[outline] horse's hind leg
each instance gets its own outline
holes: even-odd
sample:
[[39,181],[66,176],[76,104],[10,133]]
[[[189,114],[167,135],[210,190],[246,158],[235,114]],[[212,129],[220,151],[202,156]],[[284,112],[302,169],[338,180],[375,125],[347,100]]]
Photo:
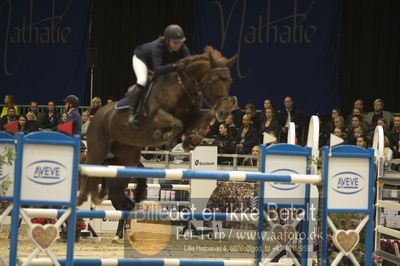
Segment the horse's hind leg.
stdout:
[[[154,126],[159,130],[155,130],[153,137],[156,141],[157,139],[158,141],[159,135],[163,141],[171,141],[177,136],[182,133],[183,127],[182,121],[178,119],[177,119],[172,115],[163,109],[159,109],[156,114],[153,120]],[[167,131],[163,132],[162,133],[161,129],[167,129]]]

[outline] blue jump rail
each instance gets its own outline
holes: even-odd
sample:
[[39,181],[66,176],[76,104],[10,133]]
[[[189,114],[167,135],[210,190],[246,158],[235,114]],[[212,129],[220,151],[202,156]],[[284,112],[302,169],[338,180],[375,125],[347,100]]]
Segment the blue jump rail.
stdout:
[[283,182],[298,183],[315,184],[320,183],[322,179],[320,175],[292,174],[288,175],[272,174],[238,171],[201,171],[181,169],[159,169],[134,167],[114,166],[84,165],[80,165],[79,168],[80,174],[92,177],[116,178],[118,177],[129,178],[133,177],[146,178],[157,178],[171,180],[194,179],[209,179],[223,181],[256,182],[254,181],[273,182]]

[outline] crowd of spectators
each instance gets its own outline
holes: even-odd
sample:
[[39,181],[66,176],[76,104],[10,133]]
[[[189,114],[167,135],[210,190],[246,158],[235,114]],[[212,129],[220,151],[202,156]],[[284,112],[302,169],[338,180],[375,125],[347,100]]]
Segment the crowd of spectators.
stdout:
[[[288,96],[283,99],[284,109],[280,110],[276,109],[268,98],[263,101],[263,110],[257,111],[252,103],[246,104],[244,110],[241,109],[236,96],[230,96],[231,113],[224,122],[211,121],[205,143],[217,145],[219,154],[251,154],[256,155],[260,154],[259,144],[263,143],[264,132],[276,138],[276,142],[270,143],[286,142],[289,123],[294,121],[296,130],[296,144],[305,145],[307,133],[309,117],[296,107],[292,98]],[[330,133],[345,139],[343,143],[361,146],[365,148],[371,146],[375,127],[380,124],[383,128],[385,135],[385,153],[387,159],[400,158],[400,115],[395,115],[384,109],[384,101],[377,98],[373,103],[373,111],[365,112],[363,99],[356,99],[351,114],[343,114],[339,108],[333,108],[328,119],[320,118],[320,145],[329,145]],[[4,100],[4,106],[1,111],[0,120],[0,129],[4,130],[4,125],[14,121],[18,121],[18,130],[27,133],[39,130],[56,130],[58,124],[65,122],[67,118],[65,113],[57,111],[55,101],[48,101],[46,110],[39,113],[38,102],[31,101],[28,109],[24,114],[20,114],[20,108],[16,105],[13,95],[5,95]],[[94,97],[89,108],[82,111],[82,138],[85,140],[90,121],[102,104],[101,98]],[[158,148],[149,148],[153,150],[187,151],[181,143],[187,137],[184,137]],[[232,164],[232,158],[219,157],[219,164]],[[258,165],[259,161],[249,158],[240,162],[249,165]],[[183,161],[183,157],[176,156],[176,161]],[[152,154],[145,159],[155,158]],[[110,98],[107,103],[114,101]],[[158,156],[157,160],[163,159]]]

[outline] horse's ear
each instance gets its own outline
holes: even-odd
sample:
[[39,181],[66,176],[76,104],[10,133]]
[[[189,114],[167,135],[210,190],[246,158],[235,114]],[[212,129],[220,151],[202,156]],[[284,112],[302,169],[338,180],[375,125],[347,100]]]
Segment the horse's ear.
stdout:
[[217,67],[217,65],[214,57],[213,52],[209,52],[209,59],[211,68],[213,68]]
[[229,67],[229,68],[234,64],[237,59],[238,55],[237,54],[231,58],[227,60],[227,67]]

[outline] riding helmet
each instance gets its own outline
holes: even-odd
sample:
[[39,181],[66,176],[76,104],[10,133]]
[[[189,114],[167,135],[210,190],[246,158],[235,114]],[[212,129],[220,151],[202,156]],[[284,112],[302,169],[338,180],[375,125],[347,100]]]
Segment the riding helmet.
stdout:
[[164,31],[164,37],[168,40],[169,40],[177,42],[184,42],[186,39],[184,35],[183,29],[178,25],[174,24],[167,26]]
[[71,104],[74,108],[78,108],[79,106],[79,100],[77,96],[74,95],[71,95],[67,96],[64,100],[65,103],[67,103]]

